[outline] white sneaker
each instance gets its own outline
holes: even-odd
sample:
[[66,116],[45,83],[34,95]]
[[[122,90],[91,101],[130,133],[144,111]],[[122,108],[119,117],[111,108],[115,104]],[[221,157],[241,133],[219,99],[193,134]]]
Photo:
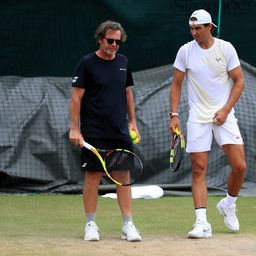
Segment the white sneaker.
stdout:
[[98,227],[94,221],[91,221],[87,223],[85,227],[85,231],[84,240],[89,241],[99,241],[99,236],[98,229],[99,231]]
[[236,215],[237,210],[236,208],[236,204],[231,205],[233,206],[227,207],[224,202],[225,198],[224,199],[220,200],[216,207],[218,211],[219,214],[224,216],[224,222],[227,227],[232,231],[239,231],[239,222]]
[[212,232],[211,225],[208,223],[197,223],[197,222],[192,226],[194,227],[192,231],[188,232],[188,238],[207,238],[212,237]]
[[120,237],[124,240],[126,240],[132,242],[137,242],[141,241],[141,237],[139,233],[139,232],[135,226],[132,221],[130,221],[125,225],[123,225],[122,230],[122,237]]

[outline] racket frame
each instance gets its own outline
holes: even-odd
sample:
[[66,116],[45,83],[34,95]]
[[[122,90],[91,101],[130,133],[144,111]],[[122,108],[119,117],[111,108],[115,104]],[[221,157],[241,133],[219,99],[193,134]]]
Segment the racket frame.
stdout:
[[172,168],[172,164],[174,163],[175,153],[175,147],[173,147],[173,143],[172,141],[170,152],[170,157],[169,161],[170,165],[171,168],[170,168],[172,172],[176,172],[179,168],[182,160],[183,155],[183,151],[185,148],[185,141],[184,137],[181,132],[182,131],[179,131],[176,127],[175,132],[173,135],[173,141],[176,141],[178,137],[179,139],[180,137],[180,145],[179,145],[181,148],[182,152],[181,152],[182,154],[176,168]]
[[[111,176],[107,169],[105,161],[102,157],[99,152],[99,149],[96,149],[95,147],[88,143],[84,141],[83,142],[83,146],[94,153],[100,161],[104,171],[109,179],[115,183],[116,185],[123,186],[130,186],[136,182],[136,181],[133,182],[128,184],[124,184],[118,181]],[[132,153],[137,159],[140,163],[142,167],[142,165],[141,160],[132,152],[128,150],[124,149],[116,149],[112,150],[101,150],[103,151],[107,151],[109,152],[105,155],[111,154],[111,152],[116,151],[123,151],[128,153]]]

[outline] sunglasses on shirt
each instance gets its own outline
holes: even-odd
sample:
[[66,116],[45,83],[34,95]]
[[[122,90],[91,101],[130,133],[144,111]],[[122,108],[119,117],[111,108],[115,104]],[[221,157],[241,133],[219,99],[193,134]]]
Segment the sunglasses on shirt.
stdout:
[[121,40],[119,40],[103,37],[106,39],[107,43],[111,45],[115,42],[117,46],[118,44],[118,47],[121,43]]

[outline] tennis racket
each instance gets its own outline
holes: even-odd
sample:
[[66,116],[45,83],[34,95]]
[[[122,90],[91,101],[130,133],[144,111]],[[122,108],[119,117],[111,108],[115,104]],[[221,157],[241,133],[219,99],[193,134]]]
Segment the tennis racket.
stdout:
[[179,168],[183,157],[183,153],[185,148],[185,141],[184,137],[178,129],[176,127],[176,129],[172,137],[172,139],[170,147],[170,169],[173,173],[174,172],[178,171]]
[[97,149],[88,143],[84,141],[83,143],[84,147],[91,151],[96,155],[100,162],[106,175],[111,181],[120,186],[129,186],[137,182],[142,175],[143,167],[142,163],[138,156],[132,152],[128,150],[124,149],[117,149],[109,150]]

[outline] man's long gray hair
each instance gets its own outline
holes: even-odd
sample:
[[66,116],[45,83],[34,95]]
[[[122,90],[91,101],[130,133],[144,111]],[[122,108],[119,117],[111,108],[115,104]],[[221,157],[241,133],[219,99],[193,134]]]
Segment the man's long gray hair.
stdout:
[[103,39],[105,36],[108,30],[117,31],[121,31],[121,41],[124,42],[126,41],[127,37],[127,35],[124,29],[121,25],[120,23],[114,21],[108,20],[100,24],[96,30],[95,35],[96,42],[98,43],[98,39]]

